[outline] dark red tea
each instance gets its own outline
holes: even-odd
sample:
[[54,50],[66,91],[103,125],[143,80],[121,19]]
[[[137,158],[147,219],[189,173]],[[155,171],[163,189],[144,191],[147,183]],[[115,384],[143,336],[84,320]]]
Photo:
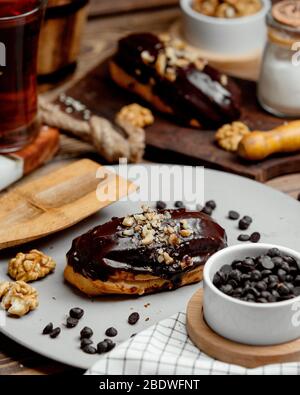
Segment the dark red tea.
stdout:
[[37,112],[37,94],[36,71],[38,41],[41,22],[43,16],[44,0],[0,0],[0,152],[7,152],[16,150],[22,147],[32,140],[38,131]]

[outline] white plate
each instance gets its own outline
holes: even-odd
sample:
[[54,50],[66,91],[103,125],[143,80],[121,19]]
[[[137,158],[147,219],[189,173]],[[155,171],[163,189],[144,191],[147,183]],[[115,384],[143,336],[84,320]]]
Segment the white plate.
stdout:
[[[82,327],[89,326],[94,330],[94,338],[95,344],[105,338],[104,330],[113,325],[120,332],[115,339],[117,343],[124,341],[131,335],[180,310],[184,311],[188,301],[200,284],[189,286],[173,291],[136,298],[118,297],[105,297],[89,299],[63,282],[63,273],[65,262],[65,255],[75,237],[100,223],[106,222],[113,216],[123,216],[130,212],[140,211],[140,203],[117,202],[104,210],[70,229],[31,244],[57,260],[57,268],[54,274],[34,283],[40,294],[40,307],[21,319],[7,318],[5,327],[0,328],[2,332],[17,342],[49,358],[77,367],[86,369],[96,362],[99,355],[87,355],[79,349],[79,333]],[[238,230],[236,221],[231,221],[226,218],[228,211],[232,209],[253,217],[254,221],[250,231],[259,231],[262,235],[262,242],[279,244],[295,249],[299,248],[300,232],[299,220],[300,216],[300,203],[284,194],[251,180],[226,173],[209,170],[205,170],[205,199],[216,199],[218,206],[213,216],[226,230],[230,245],[239,243],[236,237],[242,232]],[[64,328],[63,324],[70,308],[80,306],[86,311],[77,328],[71,329]],[[43,327],[50,322],[62,327],[62,332],[56,340],[41,334]],[[16,252],[11,250],[1,254],[0,267],[0,279],[6,279],[7,260]],[[136,326],[128,325],[127,318],[132,311],[138,311],[142,317]],[[30,246],[26,246],[17,250],[27,250]],[[152,185],[152,189],[158,190],[158,186]],[[150,302],[149,308],[144,306]]]

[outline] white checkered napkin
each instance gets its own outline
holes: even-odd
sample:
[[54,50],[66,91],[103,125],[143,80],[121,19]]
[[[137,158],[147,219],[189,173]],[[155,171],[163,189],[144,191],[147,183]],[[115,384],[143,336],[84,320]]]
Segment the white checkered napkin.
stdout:
[[270,365],[254,369],[247,369],[236,365],[232,365],[220,362],[209,357],[195,347],[187,335],[185,324],[186,318],[186,313],[179,313],[171,317],[160,322],[123,343],[109,353],[105,355],[92,367],[85,373],[88,375],[212,375],[216,374],[225,375],[296,375],[300,375],[300,363],[291,363]]

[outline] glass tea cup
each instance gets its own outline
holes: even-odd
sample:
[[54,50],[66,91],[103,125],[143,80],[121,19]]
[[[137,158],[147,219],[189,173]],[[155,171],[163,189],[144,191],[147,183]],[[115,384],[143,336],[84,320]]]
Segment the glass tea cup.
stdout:
[[47,0],[0,0],[0,153],[12,152],[20,149],[32,141],[38,133],[39,129],[39,125],[37,113],[37,83],[36,79],[37,65],[37,54],[40,29]]

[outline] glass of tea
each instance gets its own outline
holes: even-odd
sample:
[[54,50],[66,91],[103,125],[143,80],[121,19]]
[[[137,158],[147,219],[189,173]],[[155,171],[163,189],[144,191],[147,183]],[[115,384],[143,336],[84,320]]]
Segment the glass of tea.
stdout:
[[37,82],[36,78],[37,64],[37,54],[39,34],[42,21],[47,0],[0,0],[0,153],[12,152],[20,149],[32,141],[39,131],[39,125],[37,111]]

